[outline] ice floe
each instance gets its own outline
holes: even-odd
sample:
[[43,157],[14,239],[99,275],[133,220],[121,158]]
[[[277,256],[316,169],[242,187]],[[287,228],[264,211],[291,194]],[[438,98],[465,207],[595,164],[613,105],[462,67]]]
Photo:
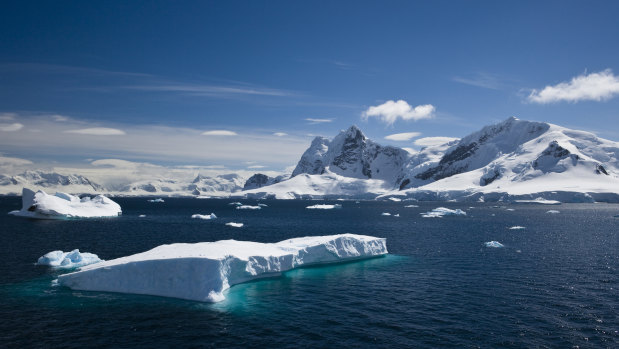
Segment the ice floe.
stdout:
[[147,200],[148,202],[155,203],[161,203],[165,202],[162,198],[159,198],[155,199],[151,199]]
[[464,216],[466,215],[466,212],[460,209],[456,209],[454,210],[443,207],[438,207],[429,212],[421,213],[422,217],[429,218],[440,218],[447,215],[451,215]]
[[194,214],[190,217],[194,219],[198,219],[207,220],[215,219],[218,217],[213,213],[212,213],[208,215],[196,214]]
[[141,218],[145,218],[147,216],[145,214],[141,214],[137,217]]
[[387,212],[384,212],[380,214],[383,216],[391,216],[391,213]]
[[268,205],[267,204],[259,203],[258,202],[257,206],[264,207],[268,207]]
[[488,241],[490,242],[485,242],[485,246],[491,248],[500,248],[504,247],[504,245],[497,241]]
[[74,268],[97,263],[103,261],[95,254],[84,252],[80,252],[78,248],[70,252],[65,252],[58,250],[50,252],[39,258],[36,264],[60,268]]
[[235,227],[237,228],[240,228],[244,226],[244,223],[230,222],[229,222],[224,225],[228,226]]
[[507,229],[512,230],[521,230],[526,228],[523,226],[513,226]]
[[339,204],[335,204],[331,205],[327,204],[315,204],[317,205],[307,206],[306,209],[341,209],[343,205]]
[[406,205],[403,207],[408,208],[416,208],[420,206],[416,205]]
[[104,217],[116,217],[122,214],[121,207],[115,202],[105,196],[99,195],[93,198],[87,197],[80,198],[66,193],[58,192],[54,195],[50,195],[42,191],[35,192],[23,187],[22,194],[22,209],[17,211],[12,211],[8,214],[30,218],[43,219],[87,218]]
[[258,210],[262,208],[261,206],[243,205],[241,205],[236,207],[237,210],[241,209],[244,210]]
[[182,243],[163,245],[142,253],[98,263],[84,267],[79,271],[58,276],[59,284],[76,290],[99,291],[153,295],[207,302],[216,302],[224,299],[226,290],[234,285],[263,277],[278,275],[282,272],[302,266],[333,263],[373,257],[387,254],[386,239],[361,235],[344,234],[340,235],[295,238],[275,243],[264,243],[228,240],[187,244]]
[[398,202],[402,201],[402,199],[394,197],[390,197],[387,199],[394,202]]
[[545,213],[550,214],[557,214],[561,212],[557,210],[556,210],[549,210]]
[[240,202],[230,202],[232,203],[228,203],[228,205],[234,205],[239,206],[244,205]]

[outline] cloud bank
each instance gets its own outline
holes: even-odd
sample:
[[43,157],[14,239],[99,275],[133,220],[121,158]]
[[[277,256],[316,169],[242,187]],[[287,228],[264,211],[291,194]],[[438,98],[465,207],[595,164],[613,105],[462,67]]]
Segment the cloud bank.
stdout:
[[414,141],[415,145],[423,147],[440,145],[453,141],[457,140],[460,138],[446,137],[424,137],[426,138],[421,138]]
[[409,132],[405,133],[401,133],[393,134],[383,137],[388,140],[399,141],[407,141],[413,138],[420,136],[422,134],[419,132]]
[[310,118],[305,118],[305,120],[310,122],[310,124],[328,123],[332,122],[334,120],[332,119],[328,119]]
[[386,124],[391,125],[399,119],[406,120],[417,120],[431,118],[434,116],[435,107],[430,104],[420,105],[413,107],[403,100],[394,101],[390,100],[378,106],[372,106],[362,113],[362,119],[367,120],[371,117],[375,117]]
[[600,72],[580,75],[573,78],[568,82],[563,82],[553,86],[547,86],[540,90],[534,89],[527,98],[529,102],[542,104],[553,103],[564,101],[571,102],[588,101],[600,101],[610,99],[619,95],[619,77],[615,76],[610,68]]
[[110,136],[125,135],[126,133],[122,130],[113,128],[101,127],[92,127],[94,128],[76,129],[63,131],[66,133],[70,133],[87,135],[102,136]]
[[206,131],[202,133],[202,135],[209,136],[234,136],[238,135],[236,132],[227,130],[212,130],[210,131]]
[[19,123],[0,123],[0,131],[8,132],[12,132],[17,131],[23,128],[24,126],[23,124]]

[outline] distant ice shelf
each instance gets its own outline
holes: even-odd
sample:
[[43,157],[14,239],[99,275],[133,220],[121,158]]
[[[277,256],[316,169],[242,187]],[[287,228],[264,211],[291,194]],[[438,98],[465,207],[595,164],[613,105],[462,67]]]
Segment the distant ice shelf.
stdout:
[[373,257],[387,254],[386,239],[369,236],[349,234],[295,238],[275,243],[264,243],[230,240],[189,244],[177,244],[163,245],[142,253],[89,265],[76,272],[60,275],[58,284],[77,290],[115,292],[161,296],[206,302],[218,302],[225,298],[224,292],[233,285],[264,277],[277,275],[282,272],[302,266],[333,263]]
[[42,191],[35,192],[23,187],[22,194],[22,209],[9,212],[12,215],[38,219],[56,219],[79,218],[112,217],[120,216],[122,212],[120,205],[105,196],[99,195],[93,198],[87,197],[80,198],[66,193],[58,192],[54,195],[50,195]]

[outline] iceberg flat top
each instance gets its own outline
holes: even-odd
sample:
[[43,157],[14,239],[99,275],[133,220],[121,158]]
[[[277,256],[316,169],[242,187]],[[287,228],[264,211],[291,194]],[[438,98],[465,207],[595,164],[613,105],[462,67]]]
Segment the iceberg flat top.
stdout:
[[352,234],[295,238],[275,243],[264,243],[230,240],[189,244],[182,243],[160,246],[146,252],[89,265],[76,272],[59,276],[60,284],[74,289],[155,295],[200,301],[214,302],[224,300],[223,292],[233,285],[266,276],[271,276],[304,265],[323,264],[383,255],[387,253],[386,239]]
[[66,193],[58,192],[54,195],[50,195],[42,191],[34,192],[24,187],[22,194],[22,209],[18,211],[13,211],[9,214],[31,218],[46,219],[79,218],[110,217],[115,217],[122,214],[120,205],[105,196],[99,195],[93,198],[87,197],[81,198]]

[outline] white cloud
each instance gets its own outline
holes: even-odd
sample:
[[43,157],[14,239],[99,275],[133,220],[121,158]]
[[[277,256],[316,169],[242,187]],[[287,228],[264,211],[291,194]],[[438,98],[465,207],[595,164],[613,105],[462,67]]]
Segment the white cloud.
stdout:
[[227,130],[212,130],[210,131],[206,131],[202,133],[202,135],[209,136],[234,136],[238,135],[236,132]]
[[400,118],[403,120],[416,120],[430,118],[434,116],[435,107],[431,104],[419,105],[414,108],[405,101],[401,100],[396,101],[390,100],[380,105],[369,107],[366,111],[362,113],[362,117],[365,121],[371,117],[376,117],[389,125],[391,125]]
[[249,169],[259,169],[264,168],[267,166],[259,165],[253,165],[251,166],[246,167]]
[[422,134],[419,132],[409,132],[405,133],[401,133],[393,134],[383,137],[388,140],[399,141],[407,141],[413,138],[420,136]]
[[23,128],[24,126],[23,124],[19,123],[10,123],[12,124],[6,123],[0,123],[0,131],[8,132],[12,132],[17,131]]
[[51,117],[54,121],[61,122],[65,122],[69,120],[69,118],[65,116],[56,114],[55,115],[51,115]]
[[64,131],[66,133],[80,134],[87,135],[102,136],[106,136],[125,135],[126,133],[122,130],[113,128],[101,127],[95,127],[89,128],[70,130]]
[[324,119],[316,118],[305,118],[305,120],[310,122],[310,124],[328,123],[332,122],[334,120],[332,119],[328,119],[322,118]]
[[585,74],[574,77],[568,82],[563,82],[553,86],[547,86],[540,90],[534,89],[526,99],[530,102],[543,104],[563,101],[572,102],[576,102],[588,100],[597,101],[607,100],[619,95],[619,77],[615,76],[610,68],[597,73]]
[[6,121],[10,121],[15,119],[17,116],[17,114],[15,113],[0,113],[0,120]]
[[446,137],[424,137],[426,138],[421,138],[414,141],[414,144],[418,146],[424,147],[429,146],[441,145],[452,141],[458,140],[460,138]]
[[415,154],[419,152],[418,151],[412,148],[408,147],[404,147],[401,149],[403,149],[409,153],[411,154]]
[[284,136],[286,136],[289,134],[282,132],[276,132],[272,134],[275,136],[282,137]]
[[468,77],[464,77],[458,76],[452,78],[453,81],[477,87],[496,90],[500,89],[501,85],[499,81],[496,76],[486,73],[481,72],[475,74]]

